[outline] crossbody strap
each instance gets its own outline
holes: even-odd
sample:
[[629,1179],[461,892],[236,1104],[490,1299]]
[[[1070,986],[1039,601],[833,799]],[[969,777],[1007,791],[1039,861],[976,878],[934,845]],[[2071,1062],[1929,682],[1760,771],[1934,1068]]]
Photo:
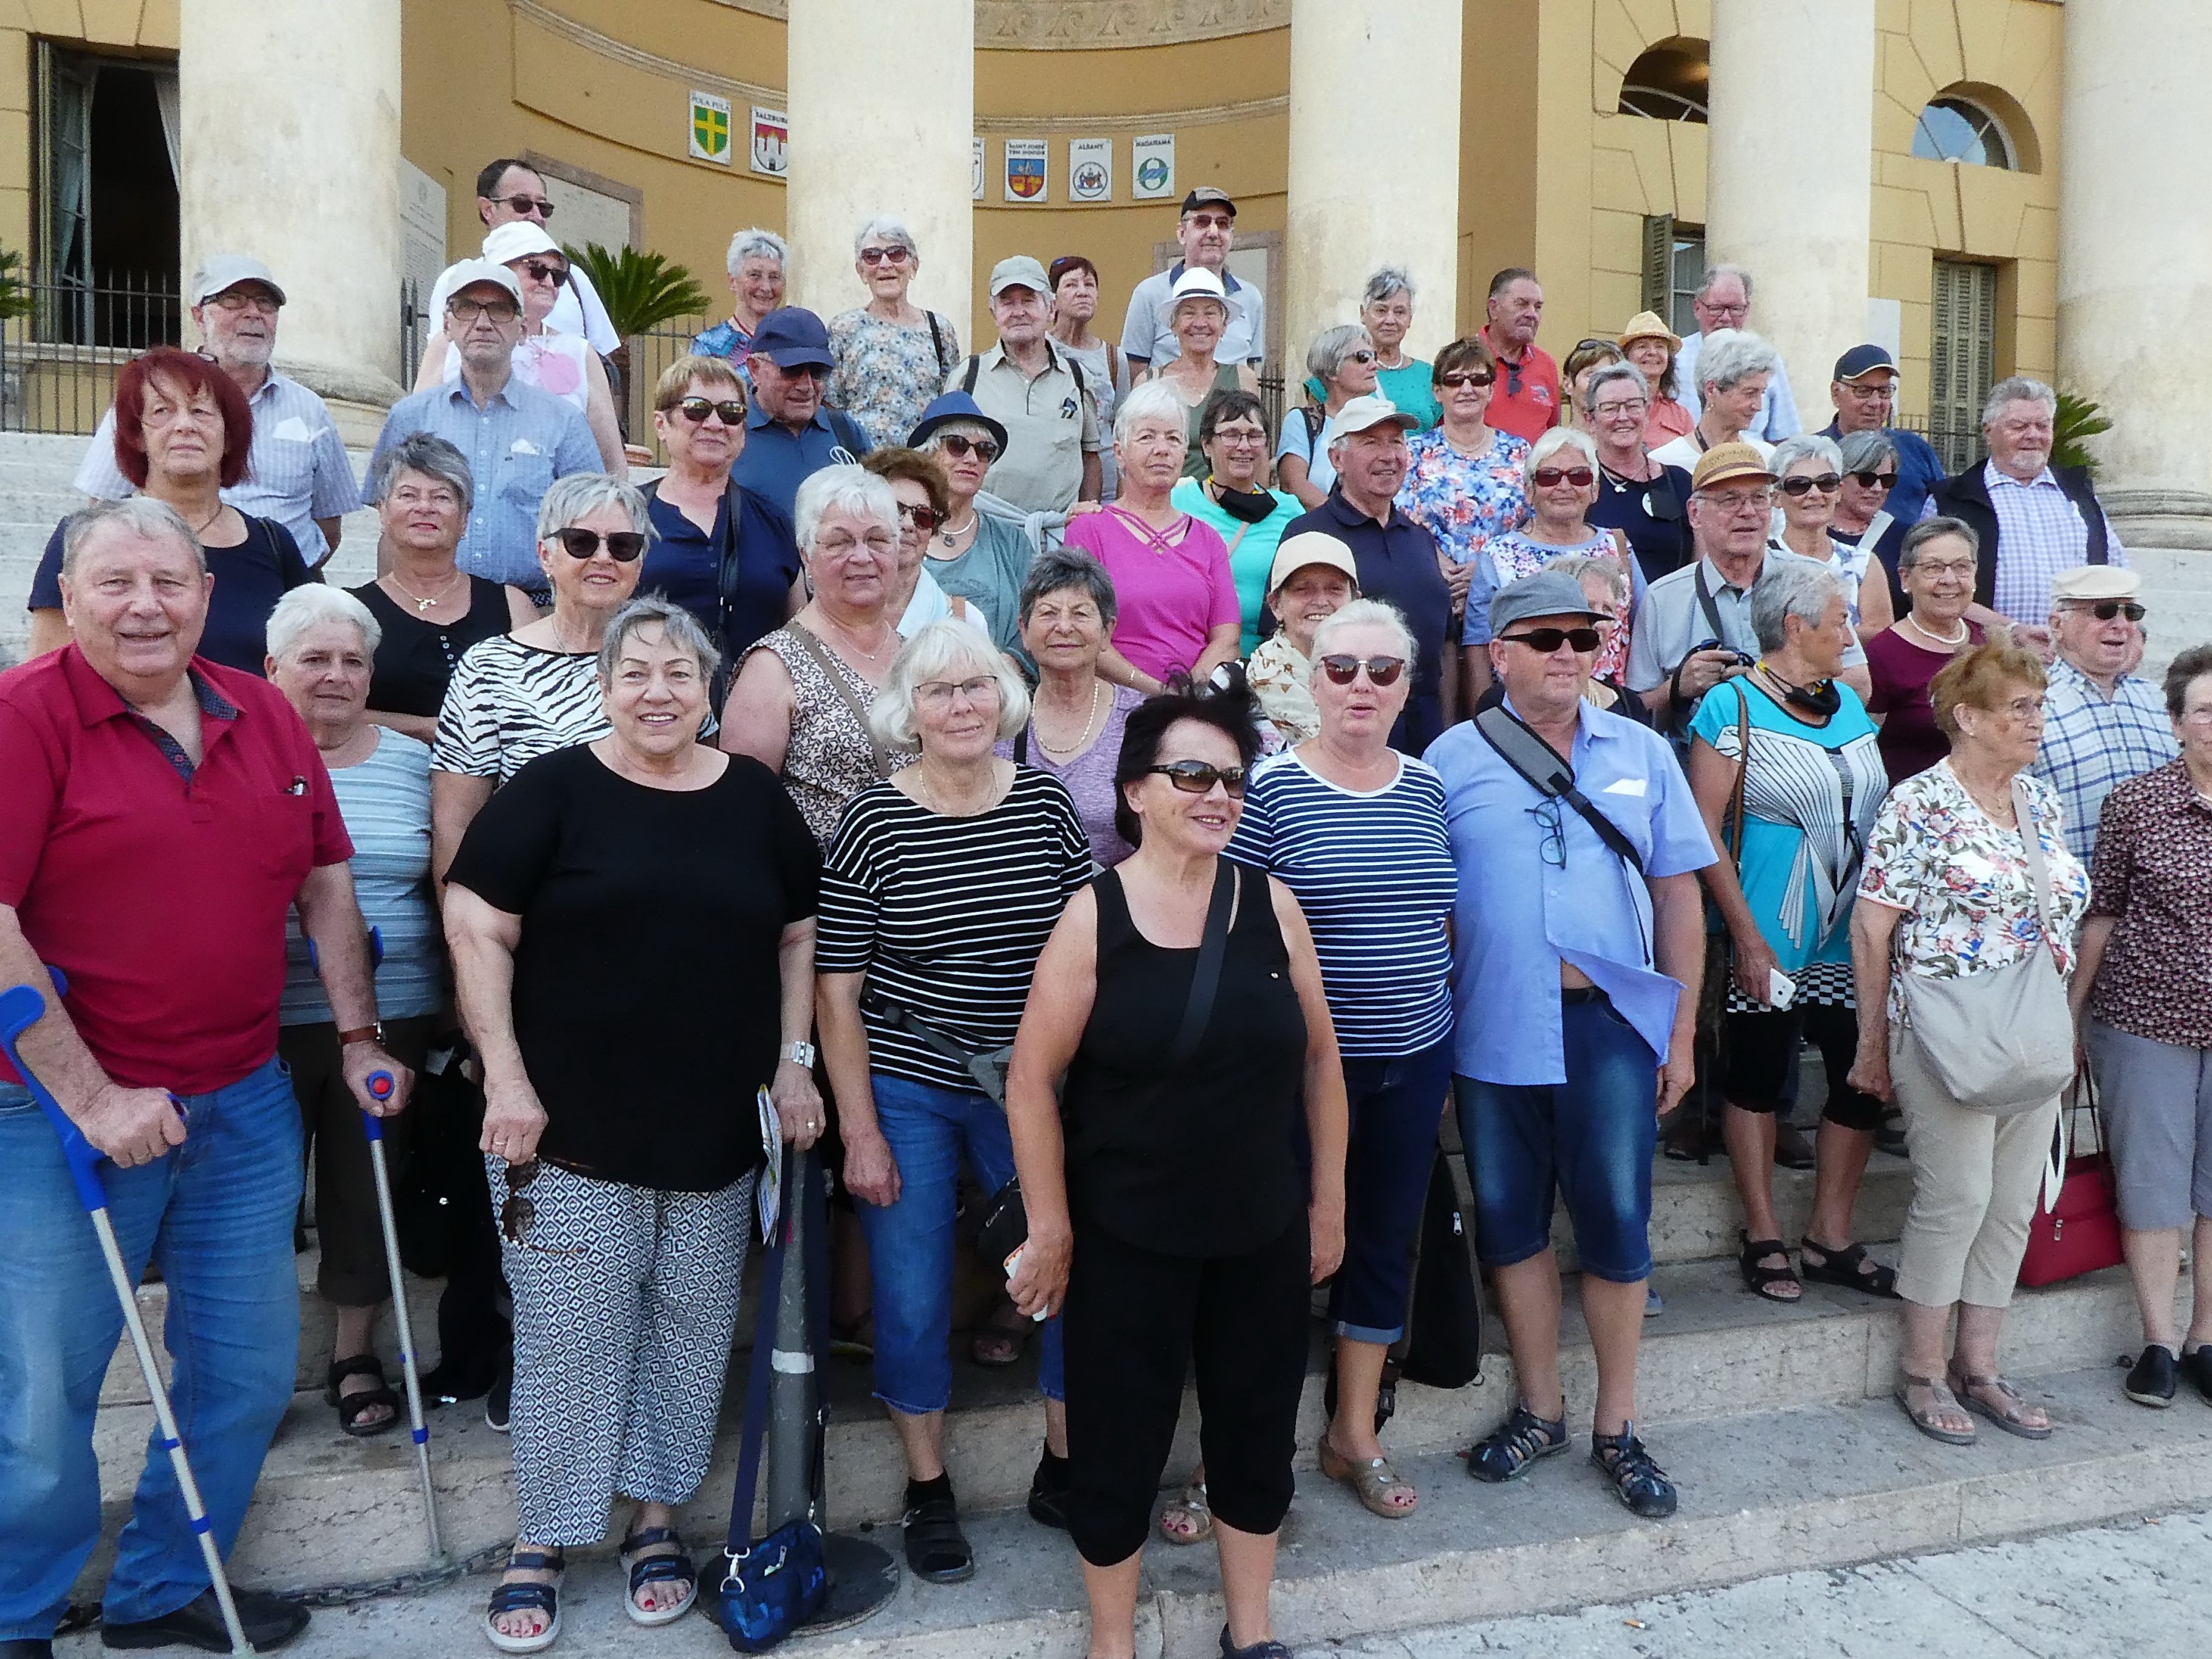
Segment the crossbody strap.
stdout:
[[964,1067],[976,1057],[976,1052],[962,1047],[904,1005],[874,992],[864,992],[860,1000],[864,1009],[876,1013],[943,1056]]
[[1169,1053],[1167,1065],[1170,1073],[1182,1066],[1194,1053],[1211,1018],[1231,916],[1241,890],[1241,866],[1224,858],[1218,869],[1183,1021]]
[[2031,875],[2037,911],[2045,945],[2051,953],[2055,971],[2058,965],[2058,946],[2051,906],[2047,866],[2041,843],[2039,830],[2033,815],[2029,797],[2017,773],[2011,782],[2011,794],[2015,811],[2016,826],[2021,838]]
[[1603,843],[1640,876],[1644,872],[1641,854],[1620,829],[1577,788],[1570,763],[1536,732],[1498,702],[1479,711],[1474,720],[1479,732],[1492,747],[1526,781],[1545,796],[1563,800],[1585,820]]
[[858,722],[871,747],[877,776],[886,781],[892,775],[890,750],[871,727],[866,709],[841,669],[842,665],[824,642],[799,622],[787,623],[787,631],[814,659],[830,682],[830,686]]
[[[1730,811],[1730,848],[1734,867],[1741,874],[1746,813],[1746,791],[1749,762],[1751,732],[1747,690],[1739,680],[1735,686],[1739,698],[1737,728],[1739,744],[1739,764],[1733,788]],[[1846,797],[1846,817],[1850,802]]]

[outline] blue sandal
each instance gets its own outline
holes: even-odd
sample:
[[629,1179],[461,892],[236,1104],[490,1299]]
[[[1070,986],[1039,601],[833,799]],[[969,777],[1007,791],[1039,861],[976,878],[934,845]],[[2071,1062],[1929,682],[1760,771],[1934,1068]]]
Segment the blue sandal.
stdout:
[[[557,1549],[549,1553],[518,1550],[509,1555],[507,1571],[548,1571],[557,1575],[553,1583],[521,1582],[502,1583],[494,1589],[484,1620],[485,1633],[495,1648],[507,1654],[538,1653],[550,1646],[560,1633],[561,1616],[558,1602],[559,1577],[565,1570],[564,1553]],[[499,1630],[495,1621],[501,1615],[524,1611],[543,1612],[548,1618],[546,1627],[532,1635],[510,1635]]]
[[1590,1462],[1609,1479],[1617,1497],[1632,1512],[1644,1518],[1663,1518],[1675,1513],[1678,1492],[1636,1435],[1632,1420],[1616,1436],[1593,1435]]
[[[697,1571],[677,1530],[669,1527],[656,1527],[627,1535],[620,1547],[620,1560],[629,1576],[624,1609],[634,1622],[649,1627],[668,1624],[689,1612],[697,1598]],[[671,1582],[683,1584],[685,1594],[674,1603],[648,1610],[639,1604],[638,1595],[647,1585]],[[646,1555],[640,1552],[667,1544],[676,1547],[672,1553]]]
[[1468,1458],[1468,1473],[1474,1478],[1494,1484],[1520,1478],[1538,1459],[1566,1450],[1568,1441],[1565,1419],[1545,1419],[1534,1413],[1524,1401],[1519,1401],[1503,1426],[1472,1448]]

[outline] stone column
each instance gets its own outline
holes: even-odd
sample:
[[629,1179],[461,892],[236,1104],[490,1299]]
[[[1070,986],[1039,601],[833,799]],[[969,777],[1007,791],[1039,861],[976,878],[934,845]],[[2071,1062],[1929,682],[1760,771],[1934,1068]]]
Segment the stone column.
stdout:
[[2065,8],[2057,288],[2059,385],[2100,403],[2114,429],[2092,442],[2103,465],[2099,489],[2125,542],[2173,549],[2212,550],[2212,383],[2194,367],[2192,345],[2212,330],[2212,211],[2195,169],[2212,145],[2212,106],[2204,100],[2200,71],[2212,58],[2212,9],[2196,0],[2104,0]]
[[[1304,378],[1304,353],[1316,332],[1355,319],[1367,278],[1384,264],[1405,267],[1415,289],[1414,318],[1404,349],[1426,358],[1456,335],[1462,6],[1458,0],[1398,0],[1388,6],[1346,3],[1346,0],[1293,0],[1291,16],[1285,294],[1268,299],[1284,307],[1285,376],[1293,387]],[[1386,110],[1379,126],[1364,127],[1356,110]]]
[[372,442],[384,411],[398,395],[402,243],[400,185],[401,0],[182,0],[179,21],[181,269],[186,280],[209,254],[246,253],[263,259],[286,291],[276,361],[285,371],[326,397],[349,442]]
[[1712,0],[1706,260],[1743,265],[1755,280],[1749,326],[1774,344],[1784,360],[1802,422],[1808,430],[1825,425],[1831,408],[1826,392],[1836,357],[1867,337],[1875,38],[1875,0]]
[[908,300],[951,319],[964,346],[972,349],[973,215],[971,151],[974,126],[975,0],[808,0],[791,7],[787,28],[787,111],[790,130],[786,221],[791,254],[791,301],[829,317],[866,302],[866,292],[854,271],[854,235],[862,222],[879,211],[896,214],[919,243],[921,263]]

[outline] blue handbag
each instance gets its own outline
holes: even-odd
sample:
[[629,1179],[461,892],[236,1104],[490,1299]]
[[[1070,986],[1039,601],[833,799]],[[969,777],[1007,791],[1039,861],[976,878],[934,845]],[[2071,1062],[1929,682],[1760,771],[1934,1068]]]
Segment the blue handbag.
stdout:
[[[822,1528],[813,1517],[820,1513],[820,1460],[817,1458],[815,1502],[808,1515],[786,1522],[759,1540],[750,1537],[755,1499],[769,1412],[774,1358],[774,1329],[790,1226],[789,1206],[767,1258],[756,1321],[741,1453],[721,1578],[712,1600],[716,1621],[736,1651],[765,1652],[779,1644],[821,1608],[830,1588]],[[823,1229],[810,1218],[809,1237],[821,1237]],[[793,1194],[793,1204],[808,1201],[809,1194]],[[787,1148],[787,1170],[797,1161]]]

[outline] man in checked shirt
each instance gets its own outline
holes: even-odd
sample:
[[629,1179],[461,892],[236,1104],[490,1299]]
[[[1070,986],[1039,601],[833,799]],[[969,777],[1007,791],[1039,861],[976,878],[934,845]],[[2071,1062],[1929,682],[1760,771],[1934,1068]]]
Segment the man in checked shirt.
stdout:
[[2160,688],[2130,672],[2142,659],[2144,641],[2139,575],[2121,567],[2089,564],[2063,571],[2053,580],[2050,629],[2057,654],[2050,669],[2042,741],[2032,770],[2057,789],[2064,806],[2063,830],[2069,849],[2087,863],[2094,850],[2104,799],[2116,786],[2175,759],[2179,750]]

